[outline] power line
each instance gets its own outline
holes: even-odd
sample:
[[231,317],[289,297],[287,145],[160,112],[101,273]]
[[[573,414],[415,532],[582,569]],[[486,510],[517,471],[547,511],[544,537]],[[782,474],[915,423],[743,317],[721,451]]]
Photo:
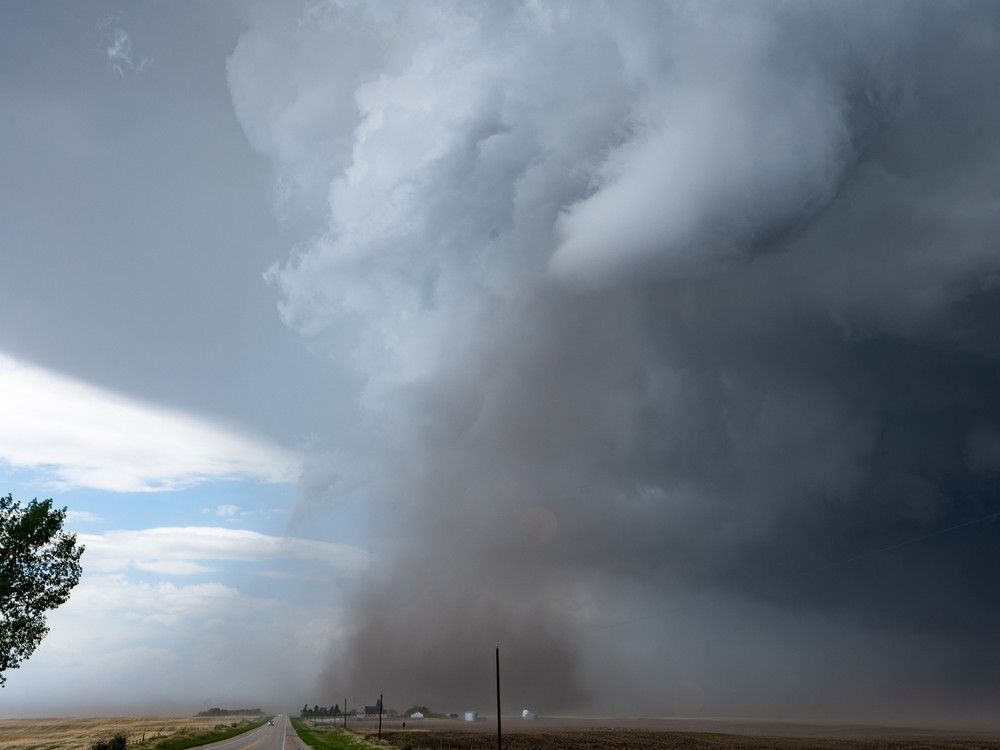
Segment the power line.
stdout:
[[813,574],[844,565],[881,554],[889,552],[964,528],[990,520],[1000,519],[1000,512],[994,512],[955,525],[895,543],[887,546],[862,553],[837,561],[833,562],[811,571]]

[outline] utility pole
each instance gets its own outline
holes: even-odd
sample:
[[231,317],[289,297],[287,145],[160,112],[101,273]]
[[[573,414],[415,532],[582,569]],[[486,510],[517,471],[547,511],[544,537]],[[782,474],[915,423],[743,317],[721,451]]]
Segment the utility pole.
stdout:
[[381,741],[382,725],[383,699],[382,693],[380,693],[378,705],[379,717],[378,734],[378,738],[379,742]]
[[501,712],[500,687],[500,672],[499,649],[499,644],[497,644],[495,653],[496,657],[496,685],[497,707],[497,750],[502,750]]
[[347,706],[348,702],[345,696],[344,703],[343,726],[346,731],[347,725]]

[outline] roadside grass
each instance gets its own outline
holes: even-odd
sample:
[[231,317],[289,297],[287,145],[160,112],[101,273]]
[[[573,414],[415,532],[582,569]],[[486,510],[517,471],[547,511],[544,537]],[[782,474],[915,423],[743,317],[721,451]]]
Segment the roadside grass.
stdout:
[[139,748],[143,750],[183,750],[228,739],[255,729],[265,724],[272,716],[253,721],[241,721],[235,726],[218,724],[210,731],[192,731],[182,730],[168,737],[130,745],[131,748]]
[[291,722],[301,740],[315,750],[365,750],[382,747],[368,742],[357,736],[339,729],[324,729],[308,726],[302,719],[292,718]]

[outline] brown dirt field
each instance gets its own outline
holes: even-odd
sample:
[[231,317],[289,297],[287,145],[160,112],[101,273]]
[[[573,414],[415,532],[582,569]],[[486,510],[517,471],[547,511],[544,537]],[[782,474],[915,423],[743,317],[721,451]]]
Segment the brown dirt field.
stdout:
[[[570,731],[508,734],[504,737],[503,750],[752,750],[798,750],[802,748],[814,748],[820,750],[901,750],[905,748],[918,748],[922,750],[983,750],[1000,748],[1000,742],[935,738],[886,740],[839,740],[658,731],[652,730],[586,730],[577,732]],[[495,740],[479,732],[396,732],[384,736],[392,746],[406,750],[490,750],[496,747]]]
[[145,734],[147,740],[158,735],[162,737],[186,730],[192,733],[209,731],[218,724],[238,721],[239,717],[188,717],[124,717],[90,718],[14,719],[0,719],[0,750],[87,750],[92,742],[119,732],[127,733],[135,742]]
[[[637,719],[544,719],[528,722],[512,717],[504,723],[503,750],[798,750],[806,747],[821,750],[902,750],[907,747],[922,750],[1000,750],[1000,735],[895,727],[876,727],[853,725],[818,725],[732,721]],[[444,720],[408,721],[404,730],[399,720],[383,722],[383,742],[402,750],[491,750],[496,747],[494,721],[470,723]],[[373,722],[357,722],[351,729],[370,736],[376,729]]]

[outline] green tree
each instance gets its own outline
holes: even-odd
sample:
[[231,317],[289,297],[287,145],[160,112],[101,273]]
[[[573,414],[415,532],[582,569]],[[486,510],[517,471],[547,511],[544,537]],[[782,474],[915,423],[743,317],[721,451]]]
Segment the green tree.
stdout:
[[48,631],[44,613],[64,603],[79,580],[81,572],[80,558],[85,548],[76,544],[76,535],[62,532],[67,508],[53,509],[51,498],[40,502],[35,499],[23,506],[9,494],[0,498],[0,687],[6,683],[5,672],[19,667],[34,651]]

